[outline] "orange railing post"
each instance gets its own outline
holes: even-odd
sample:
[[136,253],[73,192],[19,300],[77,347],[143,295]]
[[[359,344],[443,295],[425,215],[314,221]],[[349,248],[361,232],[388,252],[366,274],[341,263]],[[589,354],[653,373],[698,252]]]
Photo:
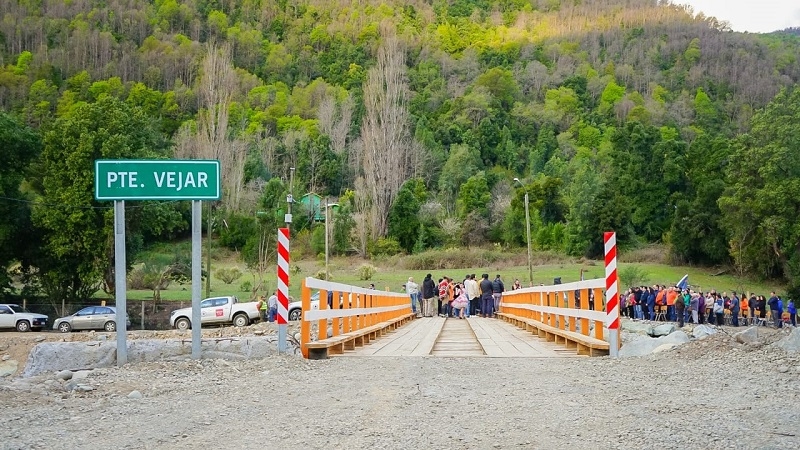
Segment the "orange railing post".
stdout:
[[[603,302],[603,294],[602,289],[598,288],[594,288],[594,307],[595,311],[604,311]],[[604,339],[603,331],[604,323],[603,321],[595,321],[595,338],[602,340]]]
[[[328,338],[327,333],[328,328],[327,323],[327,319],[322,318],[318,320],[317,324],[318,334],[318,338],[319,340]],[[323,311],[331,309],[328,305],[328,291],[323,289],[319,290],[319,310]]]

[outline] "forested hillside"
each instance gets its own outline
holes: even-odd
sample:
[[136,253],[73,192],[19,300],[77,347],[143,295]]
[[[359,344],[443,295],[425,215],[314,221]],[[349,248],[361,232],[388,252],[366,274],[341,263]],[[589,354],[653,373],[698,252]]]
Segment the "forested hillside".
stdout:
[[[222,161],[224,195],[211,209],[212,232],[256,270],[267,257],[290,190],[296,198],[310,191],[337,200],[332,246],[334,253],[377,254],[492,243],[525,246],[524,192],[530,193],[533,248],[594,257],[602,254],[602,230],[615,229],[623,247],[663,241],[676,261],[701,264],[732,264],[739,272],[800,283],[800,199],[800,60],[800,39],[794,30],[763,35],[734,33],[718,20],[694,14],[689,8],[650,0],[435,0],[429,1],[243,0],[0,0],[0,184],[0,262],[33,289],[54,297],[82,298],[100,285],[113,293],[113,246],[110,205],[93,200],[93,160],[101,158],[213,158]],[[186,202],[128,204],[129,263],[148,245],[181,237],[189,228]],[[323,229],[301,210],[293,224],[297,252],[321,253]]]

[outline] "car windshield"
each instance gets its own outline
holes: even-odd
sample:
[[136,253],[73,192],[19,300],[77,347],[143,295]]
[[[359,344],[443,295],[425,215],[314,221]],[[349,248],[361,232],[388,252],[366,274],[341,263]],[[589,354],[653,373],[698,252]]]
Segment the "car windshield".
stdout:
[[27,310],[27,309],[17,305],[8,305],[8,307],[16,313],[28,313],[31,312]]

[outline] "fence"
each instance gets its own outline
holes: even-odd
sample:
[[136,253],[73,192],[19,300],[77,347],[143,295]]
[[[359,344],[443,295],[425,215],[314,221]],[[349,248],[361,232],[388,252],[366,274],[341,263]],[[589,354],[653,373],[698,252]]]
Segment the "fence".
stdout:
[[[191,301],[181,302],[145,300],[134,300],[128,299],[127,306],[128,317],[131,321],[131,329],[165,330],[169,328],[169,317],[172,310],[192,305]],[[107,299],[93,298],[79,304],[65,303],[62,311],[62,304],[41,297],[21,296],[9,296],[3,301],[18,304],[33,312],[47,315],[49,324],[54,323],[56,319],[76,312],[84,307],[93,306],[115,306],[115,299]]]
[[[335,353],[361,345],[388,329],[393,329],[412,318],[410,297],[405,294],[387,292],[309,278],[304,279],[301,290],[302,311],[301,324],[301,346],[304,357],[314,357],[314,350],[324,350],[322,357],[326,357],[329,349]],[[319,309],[313,309],[311,303],[312,289],[319,290]],[[316,337],[311,333],[316,330]]]

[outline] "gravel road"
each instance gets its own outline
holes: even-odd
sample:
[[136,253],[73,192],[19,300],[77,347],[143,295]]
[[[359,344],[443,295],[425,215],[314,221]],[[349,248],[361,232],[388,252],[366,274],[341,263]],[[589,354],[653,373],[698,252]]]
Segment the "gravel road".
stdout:
[[326,449],[496,449],[625,448],[800,449],[800,395],[797,381],[800,374],[800,356],[765,346],[742,346],[719,334],[669,351],[641,358],[544,358],[540,359],[340,357],[322,361],[309,361],[285,355],[259,360],[233,361],[211,360],[132,364],[122,368],[98,369],[75,376],[87,376],[79,382],[93,389],[87,392],[67,391],[55,375],[0,380],[0,449],[55,448],[137,448],[156,449],[223,448]]

